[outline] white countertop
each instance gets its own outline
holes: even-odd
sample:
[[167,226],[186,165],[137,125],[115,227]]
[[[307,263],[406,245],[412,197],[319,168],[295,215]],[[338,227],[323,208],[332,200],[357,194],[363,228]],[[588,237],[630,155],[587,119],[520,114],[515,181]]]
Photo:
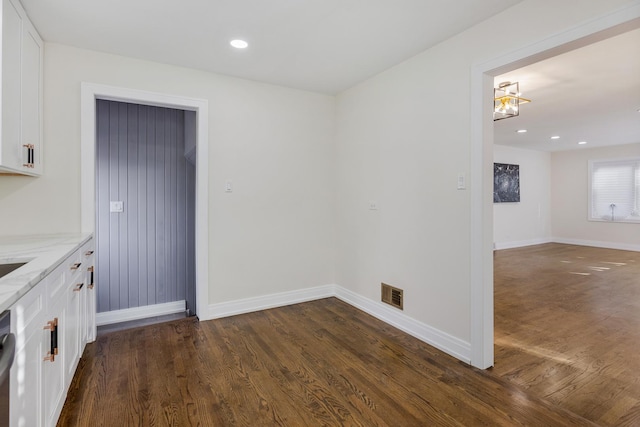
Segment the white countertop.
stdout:
[[76,250],[92,237],[92,233],[78,233],[70,234],[20,236],[0,237],[0,264],[7,264],[28,262],[0,279],[0,312],[6,310],[51,272]]

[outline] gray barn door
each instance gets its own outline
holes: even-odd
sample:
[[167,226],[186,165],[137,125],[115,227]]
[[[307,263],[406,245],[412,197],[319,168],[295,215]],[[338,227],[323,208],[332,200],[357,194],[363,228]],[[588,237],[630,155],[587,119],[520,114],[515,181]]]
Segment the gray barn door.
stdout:
[[195,168],[185,157],[185,111],[111,101],[98,100],[96,107],[97,138],[96,189],[97,200],[96,257],[97,312],[103,312],[185,300],[188,308],[195,313]]

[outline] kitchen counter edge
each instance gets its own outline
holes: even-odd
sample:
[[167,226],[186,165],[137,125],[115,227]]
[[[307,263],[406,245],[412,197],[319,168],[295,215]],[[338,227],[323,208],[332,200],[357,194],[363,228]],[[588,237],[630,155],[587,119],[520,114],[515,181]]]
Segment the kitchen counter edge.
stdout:
[[0,237],[0,264],[6,264],[26,262],[26,264],[8,274],[0,279],[0,312],[8,309],[30,290],[38,284],[67,258],[86,243],[93,237],[93,233],[75,233],[73,234],[39,235],[29,236],[10,236]]

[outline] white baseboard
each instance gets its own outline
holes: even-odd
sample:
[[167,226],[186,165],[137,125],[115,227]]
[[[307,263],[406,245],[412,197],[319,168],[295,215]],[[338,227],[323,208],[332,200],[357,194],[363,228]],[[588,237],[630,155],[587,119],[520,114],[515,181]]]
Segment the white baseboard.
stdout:
[[450,355],[466,363],[470,363],[471,355],[471,350],[470,343],[466,342],[446,333],[410,317],[397,309],[393,308],[382,303],[362,296],[340,286],[336,286],[336,297],[349,304],[375,317],[380,320],[397,328],[432,346],[437,348]]
[[570,244],[584,246],[589,246],[609,249],[613,249],[633,251],[640,251],[640,245],[636,244],[630,244],[610,242],[595,241],[578,239],[562,238],[557,237],[552,239],[553,242],[566,244]]
[[498,242],[494,243],[494,250],[510,249],[548,243],[555,243],[570,244],[582,246],[587,246],[611,249],[634,251],[640,251],[640,245],[598,241],[553,237],[554,238],[535,239],[522,241],[508,242]]
[[207,318],[210,319],[220,318],[257,311],[289,305],[330,297],[335,295],[335,285],[326,285],[317,287],[255,297],[227,302],[214,304],[209,305]]
[[96,314],[96,322],[97,326],[105,325],[146,318],[184,312],[186,308],[186,304],[184,300],[180,301],[158,304],[112,311],[99,313]]
[[551,238],[538,238],[532,239],[519,241],[505,242],[494,242],[494,250],[510,249],[535,245],[549,243],[555,241]]
[[331,297],[335,297],[425,342],[469,364],[471,352],[470,344],[410,317],[398,310],[357,294],[338,285],[327,285],[317,287],[244,299],[223,303],[209,305],[208,318],[213,319],[241,314]]

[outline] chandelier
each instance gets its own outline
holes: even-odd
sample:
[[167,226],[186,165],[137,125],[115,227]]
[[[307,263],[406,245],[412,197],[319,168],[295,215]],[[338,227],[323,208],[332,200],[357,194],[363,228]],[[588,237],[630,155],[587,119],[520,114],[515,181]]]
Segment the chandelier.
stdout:
[[495,121],[518,116],[520,104],[531,102],[531,100],[520,97],[519,82],[502,82],[494,90],[494,121]]

